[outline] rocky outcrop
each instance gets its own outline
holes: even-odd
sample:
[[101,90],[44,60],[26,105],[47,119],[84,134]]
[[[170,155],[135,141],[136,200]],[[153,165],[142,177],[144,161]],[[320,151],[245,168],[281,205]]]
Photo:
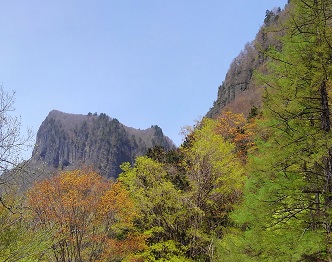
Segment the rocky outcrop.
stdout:
[[[219,85],[217,99],[214,103],[212,108],[209,111],[206,116],[210,118],[215,118],[223,109],[237,98],[238,98],[240,94],[250,89],[254,88],[252,79],[253,77],[253,72],[263,63],[263,59],[260,59],[258,52],[253,43],[248,43],[238,57],[233,60],[227,73],[224,81],[220,87]],[[250,106],[255,106],[259,103],[254,96],[243,101],[246,105]],[[241,112],[248,110],[245,105],[238,105]]]
[[283,33],[282,31],[274,29],[283,21],[286,14],[285,10],[281,11],[280,7],[273,10],[267,10],[264,24],[256,36],[255,40],[246,44],[244,48],[237,57],[233,60],[222,84],[218,88],[218,93],[217,98],[206,115],[206,117],[213,118],[217,117],[222,111],[228,109],[236,113],[242,113],[247,116],[250,112],[252,108],[259,108],[262,100],[261,87],[254,82],[254,72],[260,70],[264,70],[264,65],[269,58],[265,56],[266,51],[271,47],[280,48],[280,43],[279,38]]
[[168,137],[164,136],[160,127],[156,126],[143,130],[127,127],[114,118],[110,118],[105,114],[91,114],[85,115],[69,114],[54,110],[52,110],[43,122],[40,127],[37,134],[36,143],[33,153],[32,162],[36,164],[42,164],[54,169],[63,169],[76,168],[83,165],[92,166],[98,170],[103,175],[109,178],[116,178],[121,171],[119,167],[121,163],[126,162],[133,163],[135,158],[146,153],[148,149],[156,145],[161,146],[168,150],[175,148],[174,144]]

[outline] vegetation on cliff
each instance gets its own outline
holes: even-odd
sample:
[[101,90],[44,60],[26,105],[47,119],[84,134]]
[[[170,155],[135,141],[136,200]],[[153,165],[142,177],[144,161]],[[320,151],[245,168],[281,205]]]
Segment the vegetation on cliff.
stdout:
[[[233,261],[331,261],[332,199],[332,145],[330,104],[332,65],[332,4],[330,0],[291,0],[283,14],[284,18],[280,21],[275,12],[267,12],[266,25],[261,32],[267,34],[274,24],[273,30],[278,33],[277,45],[271,45],[261,50],[265,61],[252,76],[263,93],[261,108],[253,107],[248,117],[225,110],[213,119],[204,118],[187,135],[182,145],[177,149],[167,150],[160,146],[151,147],[144,156],[137,157],[134,162],[127,161],[121,164],[121,173],[116,181],[107,180],[92,169],[82,168],[70,171],[61,171],[50,178],[37,182],[26,192],[16,192],[14,187],[1,192],[0,219],[0,258],[5,261]],[[119,122],[108,119],[106,115],[94,116],[94,120],[86,123],[88,129],[95,125],[94,133],[96,138],[108,129],[99,129],[95,123],[107,123],[112,130],[117,130],[114,140],[121,140],[126,130]],[[82,130],[73,128],[81,137],[85,134]],[[154,127],[156,134],[161,132]]]
[[37,134],[36,143],[33,153],[33,160],[36,165],[46,164],[46,166],[55,169],[72,169],[81,166],[82,164],[94,166],[101,174],[109,178],[116,178],[121,171],[120,167],[121,163],[126,162],[133,163],[136,157],[143,155],[147,152],[148,148],[156,146],[160,146],[168,150],[175,148],[171,140],[164,135],[160,127],[154,126],[145,130],[140,130],[127,127],[120,123],[117,119],[109,117],[103,113],[99,115],[95,114],[81,115],[69,114],[54,110],[49,113],[49,114],[40,127]]

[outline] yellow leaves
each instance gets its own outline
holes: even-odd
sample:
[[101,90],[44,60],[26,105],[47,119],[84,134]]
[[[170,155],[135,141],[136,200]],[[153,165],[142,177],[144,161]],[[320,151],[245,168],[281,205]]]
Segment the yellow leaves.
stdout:
[[[106,243],[117,243],[128,251],[132,252],[138,248],[133,246],[131,236],[128,232],[133,231],[133,221],[137,214],[134,204],[130,198],[128,193],[120,182],[114,183],[107,181],[91,169],[83,169],[64,172],[47,180],[38,182],[28,193],[28,202],[30,207],[34,213],[34,219],[38,226],[47,230],[57,229],[53,234],[54,241],[65,241],[66,245],[56,245],[52,247],[55,252],[66,252],[74,257],[80,257],[83,249],[87,250],[84,254],[91,252],[92,256],[95,248],[104,250],[105,246],[110,246]],[[121,235],[121,242],[116,242],[119,235]],[[139,238],[139,234],[135,237]]]
[[188,167],[186,171],[188,176],[194,202],[205,214],[206,217],[219,217],[214,221],[216,228],[222,225],[225,216],[227,216],[232,209],[233,205],[239,201],[242,191],[244,183],[244,170],[239,158],[236,145],[233,140],[237,138],[239,124],[244,125],[245,119],[241,116],[228,113],[220,120],[204,119],[199,128],[193,134],[194,139],[191,141],[191,145],[185,149],[185,157]]
[[244,126],[246,122],[246,120],[242,114],[235,114],[230,111],[227,111],[223,113],[218,117],[218,126],[220,133],[221,134],[225,137],[232,135],[236,133],[237,133],[237,129]]
[[95,173],[88,169],[84,170],[85,171],[77,170],[65,172],[48,180],[38,182],[28,193],[28,199],[29,203],[39,214],[40,219],[45,221],[49,220],[53,220],[59,223],[65,221],[74,221],[77,217],[80,222],[86,214],[94,211],[97,199],[99,198],[108,187],[108,183]]
[[99,204],[99,208],[100,212],[98,214],[102,217],[108,217],[113,216],[119,221],[130,224],[136,215],[135,207],[133,202],[131,200],[128,193],[119,181],[116,183],[112,184],[111,188],[101,197]]
[[[208,119],[203,119],[200,124],[197,125],[198,128],[193,131],[192,133],[187,136],[186,145],[190,145],[182,148],[183,152],[190,150],[190,146],[195,143],[196,140],[201,140],[200,144],[203,148],[209,146],[215,142],[211,141],[214,139],[220,139],[221,136],[224,140],[234,144],[236,153],[238,158],[245,164],[247,157],[248,152],[255,146],[254,139],[254,135],[257,129],[254,121],[247,121],[242,114],[235,114],[229,111],[225,111],[216,120]],[[211,132],[209,133],[203,130],[201,130],[208,126],[213,130],[213,137],[211,136]],[[205,144],[204,144],[203,140],[206,140]],[[208,142],[205,138],[208,138]]]

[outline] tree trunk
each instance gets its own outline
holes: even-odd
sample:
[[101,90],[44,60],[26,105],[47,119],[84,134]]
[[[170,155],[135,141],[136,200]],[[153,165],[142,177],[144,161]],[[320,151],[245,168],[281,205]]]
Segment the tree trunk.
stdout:
[[321,98],[321,127],[323,131],[329,132],[331,128],[330,116],[328,100],[328,96],[326,88],[326,79],[324,79],[324,80],[321,84],[320,90]]

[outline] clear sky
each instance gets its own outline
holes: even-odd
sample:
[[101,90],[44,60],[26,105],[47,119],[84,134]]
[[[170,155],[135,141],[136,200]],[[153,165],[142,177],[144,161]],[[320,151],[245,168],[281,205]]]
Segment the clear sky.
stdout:
[[217,97],[218,86],[222,83],[231,61],[237,56],[247,42],[252,41],[263,22],[266,10],[285,6],[288,0],[210,0],[206,1],[190,0],[116,0],[12,0],[0,2],[0,80],[7,91],[16,90],[16,113],[21,116],[23,127],[29,126],[36,133],[41,123],[52,109],[70,113],[86,114],[90,112],[105,113],[128,126],[144,129],[156,124],[178,145],[183,141],[179,134],[182,126],[193,124],[195,120],[205,115]]

